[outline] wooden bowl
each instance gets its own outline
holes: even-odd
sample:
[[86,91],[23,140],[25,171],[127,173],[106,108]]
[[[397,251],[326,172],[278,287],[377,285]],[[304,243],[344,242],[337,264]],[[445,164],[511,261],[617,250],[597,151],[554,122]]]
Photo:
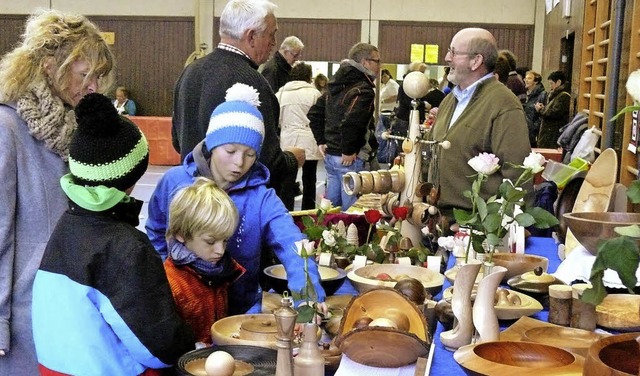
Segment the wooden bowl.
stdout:
[[537,266],[542,267],[543,271],[546,272],[548,267],[548,258],[530,254],[508,253],[493,253],[492,260],[496,265],[505,267],[507,271],[504,276],[502,282],[505,283],[510,278],[528,272],[533,271]]
[[[318,270],[321,278],[321,284],[324,289],[327,296],[333,295],[342,285],[346,278],[347,273],[343,269],[337,268],[333,268],[322,266],[318,266]],[[288,290],[287,281],[287,275],[283,265],[281,264],[266,267],[263,272],[265,273],[274,291],[281,295],[286,290]]]
[[597,324],[606,328],[626,332],[633,331],[635,332],[640,331],[640,295],[624,294],[608,294],[604,299],[596,308]]
[[522,336],[522,340],[539,343],[561,348],[576,354],[587,357],[589,347],[604,336],[591,331],[572,328],[553,326],[545,326],[532,328],[526,331]]
[[[388,264],[375,264],[362,267],[348,273],[347,277],[359,293],[363,293],[370,290],[381,287],[393,288],[399,279],[401,279],[405,276],[411,277],[421,281],[427,292],[434,296],[442,290],[442,286],[444,282],[444,275],[423,267],[410,265]],[[375,278],[384,273],[392,278],[389,280],[381,280]]]
[[[568,227],[581,245],[585,247],[591,254],[597,255],[597,245],[600,240],[608,239],[619,236],[614,230],[616,227],[627,226],[634,224],[640,224],[640,213],[614,212],[582,212],[578,213],[566,213],[563,215],[567,223]],[[637,242],[640,247],[640,238]]]
[[610,336],[599,340],[593,344],[589,349],[584,368],[584,376],[600,376],[605,375],[609,376],[638,375],[640,366],[640,346],[636,339],[640,336],[640,332],[635,332]]
[[271,348],[276,349],[275,336],[276,332],[272,331],[275,327],[275,318],[273,314],[243,314],[239,315],[229,316],[219,320],[214,323],[211,328],[211,333],[213,342],[219,345],[247,345]]
[[[393,289],[384,287],[367,291],[351,300],[341,321],[335,342],[342,352],[355,362],[374,367],[399,367],[416,362],[417,358],[427,355],[431,341],[425,318],[416,305],[401,293]],[[362,320],[375,320],[382,318],[386,318],[397,324],[398,328],[377,326],[370,326],[362,324]]]
[[463,346],[454,353],[454,358],[465,370],[468,374],[479,375],[561,375],[581,375],[584,362],[584,358],[563,349],[538,343],[522,341],[495,341]]
[[190,351],[179,358],[176,367],[178,376],[207,376],[204,366],[208,356],[215,351],[224,351],[233,356],[236,364],[236,369],[233,375],[272,375],[276,373],[277,358],[277,354],[276,350],[253,346],[236,346],[228,345],[220,346],[216,345],[214,346]]

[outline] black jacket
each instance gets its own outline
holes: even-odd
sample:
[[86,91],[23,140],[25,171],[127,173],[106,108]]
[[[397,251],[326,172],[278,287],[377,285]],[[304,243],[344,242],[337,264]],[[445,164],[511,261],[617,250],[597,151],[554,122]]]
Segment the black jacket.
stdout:
[[[327,154],[334,155],[348,155],[357,154],[363,151],[370,155],[367,145],[373,134],[373,117],[375,97],[374,84],[371,77],[358,68],[356,62],[350,61],[342,64],[328,85],[328,91],[320,97],[314,106],[310,108],[308,115],[311,127],[318,145],[327,144]],[[374,150],[377,145],[370,145]]]
[[263,65],[261,72],[271,87],[274,93],[276,92],[290,80],[290,73],[292,68],[280,52],[276,51],[274,55]]

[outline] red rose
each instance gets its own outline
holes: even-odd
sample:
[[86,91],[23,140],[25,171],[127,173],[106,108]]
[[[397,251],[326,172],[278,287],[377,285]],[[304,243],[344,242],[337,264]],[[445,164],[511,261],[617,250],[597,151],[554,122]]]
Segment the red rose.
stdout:
[[399,207],[394,208],[392,212],[395,218],[399,220],[403,220],[407,218],[408,212],[408,207],[403,206],[399,206]]
[[374,209],[369,209],[371,210],[368,210],[364,213],[366,221],[370,224],[374,224],[378,222],[381,219],[382,215],[378,210]]

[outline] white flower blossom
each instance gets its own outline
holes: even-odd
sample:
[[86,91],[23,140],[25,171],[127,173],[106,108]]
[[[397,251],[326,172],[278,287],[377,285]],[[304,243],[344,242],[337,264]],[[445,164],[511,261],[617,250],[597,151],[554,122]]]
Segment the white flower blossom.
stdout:
[[438,238],[437,243],[438,241],[438,246],[444,248],[448,250],[452,250],[453,249],[455,245],[455,241],[453,236],[448,236],[446,237],[442,237]]
[[630,74],[627,80],[626,87],[628,93],[634,100],[635,104],[640,104],[640,69],[635,71]]
[[306,254],[306,257],[308,257],[315,254],[314,245],[315,244],[308,239],[301,239],[301,240],[294,242],[294,243],[296,247],[296,252],[299,256],[304,257],[302,253],[303,248]]
[[482,152],[477,156],[470,159],[468,163],[475,171],[484,175],[490,175],[496,172],[500,167],[499,163],[499,159],[494,154]]
[[532,152],[524,159],[523,166],[525,168],[531,170],[532,173],[535,174],[543,170],[545,165],[546,161],[545,157],[541,154]]
[[336,245],[336,240],[334,235],[332,231],[328,230],[324,230],[322,233],[323,240],[326,246],[327,245],[328,247],[332,247]]

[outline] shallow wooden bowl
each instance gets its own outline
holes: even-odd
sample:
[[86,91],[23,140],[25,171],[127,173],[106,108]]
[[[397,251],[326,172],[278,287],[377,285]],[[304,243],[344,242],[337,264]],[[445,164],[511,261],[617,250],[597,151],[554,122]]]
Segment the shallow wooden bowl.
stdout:
[[[494,307],[498,320],[513,320],[518,319],[524,316],[530,316],[543,310],[542,304],[537,300],[523,293],[513,290],[508,290],[508,293],[516,295],[520,300],[520,304],[516,305],[500,305],[496,304]],[[453,295],[453,285],[443,291],[443,299],[450,301]],[[476,288],[475,285],[472,291],[472,300],[475,300]],[[496,301],[498,296],[496,292]]]
[[[318,270],[321,278],[321,284],[324,289],[327,296],[333,295],[342,285],[346,278],[346,273],[343,269],[337,268],[333,268],[322,266],[318,266]],[[288,290],[286,269],[285,271],[283,264],[278,264],[267,267],[263,271],[269,280],[274,291],[281,294],[286,290]]]
[[522,336],[522,340],[539,343],[561,348],[566,350],[586,357],[589,347],[604,336],[594,332],[580,329],[554,326],[547,327],[538,327],[527,330]]
[[503,284],[510,278],[528,272],[532,271],[537,267],[541,267],[545,273],[548,267],[548,258],[530,254],[506,253],[493,253],[492,260],[496,265],[505,267],[507,270],[503,278]]
[[219,345],[249,345],[276,349],[275,338],[275,318],[273,314],[241,314],[227,317],[219,320],[214,323],[211,328],[211,333],[213,342]]
[[[444,275],[423,267],[411,265],[387,264],[375,264],[362,267],[348,273],[348,278],[359,293],[363,293],[381,287],[393,288],[397,282],[396,278],[404,275],[421,281],[426,291],[434,296],[442,290],[442,286],[444,282]],[[375,277],[384,272],[394,279],[389,281],[376,280]]]
[[636,339],[640,334],[639,332],[635,332],[610,336],[599,340],[593,344],[589,349],[584,368],[584,376],[609,376],[638,375],[640,366],[640,346]]
[[[640,224],[640,213],[614,212],[580,212],[578,213],[566,213],[563,215],[571,232],[582,246],[583,246],[592,254],[597,255],[597,245],[600,240],[609,239],[619,235],[613,230],[617,227],[628,226],[634,224]],[[640,239],[637,239],[638,244],[640,247]]]
[[532,342],[508,341],[495,341],[463,346],[454,353],[454,358],[465,370],[468,374],[477,375],[561,375],[581,375],[585,358],[560,348]]

